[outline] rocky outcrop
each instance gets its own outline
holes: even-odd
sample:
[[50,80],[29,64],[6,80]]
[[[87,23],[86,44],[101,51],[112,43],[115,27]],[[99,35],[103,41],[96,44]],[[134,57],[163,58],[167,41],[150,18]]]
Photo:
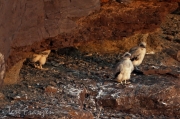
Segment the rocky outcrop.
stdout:
[[3,83],[6,84],[14,84],[18,83],[19,80],[20,82],[19,73],[24,61],[26,60],[24,59],[21,60],[15,64],[15,65],[10,68],[12,69],[10,69],[6,72],[7,76],[6,74],[5,79]]
[[[93,54],[86,54],[74,48],[65,48],[56,52],[52,52],[45,67],[50,69],[46,71],[36,69],[25,63],[20,73],[20,78],[22,81],[17,84],[4,86],[2,93],[3,93],[0,104],[0,117],[15,118],[34,118],[37,116],[46,116],[50,118],[54,118],[93,119],[93,118],[100,119],[122,118],[129,119],[127,118],[158,119],[180,118],[179,105],[180,107],[180,77],[179,68],[180,64],[173,66],[167,66],[161,62],[165,59],[161,56],[166,52],[153,54],[146,54],[145,58],[139,67],[144,75],[136,74],[137,75],[132,74],[128,85],[123,85],[113,81],[113,67],[119,58],[118,54],[105,55],[92,53]],[[33,111],[38,113],[30,113]]]
[[[145,75],[140,77],[136,76],[132,76],[132,84],[124,86],[120,85],[118,86],[111,83],[105,82],[105,85],[102,85],[98,94],[96,98],[97,98],[97,103],[104,108],[110,108],[115,110],[122,111],[128,113],[133,113],[137,114],[138,113],[144,115],[166,115],[170,117],[173,116],[174,118],[176,114],[177,118],[180,114],[179,109],[180,100],[179,95],[180,91],[179,86],[179,78],[180,78],[178,73],[177,71],[177,75],[172,73],[170,69],[163,69],[163,67],[162,67],[158,69],[152,69],[144,70]],[[154,76],[157,75],[156,79]]]
[[[0,16],[0,35],[1,39],[0,44],[0,51],[4,58],[6,65],[7,72],[18,62],[27,57],[32,52],[38,52],[47,49],[51,49],[67,47],[72,46],[80,46],[84,43],[94,40],[98,40],[97,41],[106,39],[115,40],[120,40],[124,37],[128,37],[133,35],[136,33],[144,33],[153,31],[158,28],[166,14],[171,12],[177,9],[178,5],[176,2],[168,2],[136,1],[132,1],[125,4],[113,1],[109,1],[100,8],[100,0],[90,0],[86,1],[82,0],[71,0],[67,1],[63,0],[41,0],[37,1],[35,0],[27,1],[29,0],[19,1],[8,1],[0,0],[1,5],[0,9],[2,14]],[[1,73],[1,83],[5,70],[4,65],[0,69]],[[0,62],[0,66],[5,63]],[[7,76],[10,74],[6,74]]]
[[[3,56],[6,62],[6,69],[8,70],[18,62],[24,58],[28,57],[30,51],[31,52],[47,49],[52,45],[50,38],[55,37],[62,33],[66,32],[70,32],[72,30],[76,28],[77,24],[73,18],[77,18],[88,15],[94,11],[99,10],[100,6],[99,0],[87,0],[89,1],[79,0],[37,0],[39,1],[34,0],[30,1],[26,0],[22,1],[7,1],[1,0],[0,2],[1,8],[0,6],[1,13],[0,18],[0,52]],[[65,40],[63,39],[59,39],[59,44]],[[3,65],[0,69],[4,73]],[[6,75],[9,77],[8,75],[15,72],[10,72]],[[48,40],[44,44],[42,43],[44,40]],[[0,62],[0,66],[4,64],[3,62]],[[4,76],[1,76],[1,83]],[[17,70],[21,68],[18,66]],[[13,80],[18,80],[14,78]],[[68,46],[69,44],[65,45]]]

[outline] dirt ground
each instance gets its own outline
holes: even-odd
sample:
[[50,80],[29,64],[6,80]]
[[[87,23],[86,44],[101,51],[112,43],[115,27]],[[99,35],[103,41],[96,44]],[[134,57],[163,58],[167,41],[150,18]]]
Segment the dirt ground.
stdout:
[[[41,119],[39,118],[48,119],[66,119],[71,118],[78,119],[82,118],[111,119],[140,119],[144,118],[151,119],[169,119],[168,115],[164,113],[156,115],[143,115],[143,113],[139,113],[128,111],[120,110],[113,108],[113,104],[109,106],[105,106],[99,103],[99,99],[102,95],[100,94],[105,87],[108,90],[109,87],[115,88],[111,91],[106,93],[117,93],[115,89],[122,89],[133,86],[133,85],[142,84],[149,86],[153,84],[175,85],[175,82],[179,82],[180,64],[176,58],[176,53],[180,48],[180,36],[178,36],[179,26],[179,15],[175,14],[168,15],[168,24],[162,24],[162,31],[151,35],[151,40],[157,37],[161,40],[156,41],[162,43],[159,52],[154,52],[148,51],[142,64],[139,68],[143,71],[147,71],[149,69],[170,69],[173,73],[153,73],[141,75],[140,74],[132,75],[129,85],[121,85],[116,82],[113,82],[113,74],[112,70],[117,62],[118,62],[123,52],[111,54],[102,54],[97,52],[83,52],[75,48],[68,48],[52,51],[44,68],[48,68],[48,70],[40,70],[33,67],[29,62],[25,61],[20,73],[20,78],[21,82],[15,85],[7,85],[2,88],[2,93],[0,97],[1,101],[0,106],[0,118],[11,119],[16,118],[20,119],[24,118]],[[173,118],[178,118],[180,115],[172,115]],[[177,110],[177,114],[179,114]]]

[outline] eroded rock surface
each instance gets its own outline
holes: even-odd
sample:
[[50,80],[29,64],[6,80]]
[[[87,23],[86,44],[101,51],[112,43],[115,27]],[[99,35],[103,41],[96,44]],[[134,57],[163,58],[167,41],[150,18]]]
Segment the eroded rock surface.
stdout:
[[104,55],[83,53],[76,49],[72,48],[64,48],[66,49],[61,49],[57,52],[53,52],[51,53],[47,63],[44,67],[50,70],[40,70],[33,67],[26,62],[21,70],[20,75],[21,82],[14,85],[8,85],[3,88],[2,92],[4,96],[1,100],[0,107],[0,117],[9,119],[14,118],[45,118],[43,119],[51,118],[63,118],[67,119],[72,118],[79,119],[84,118],[91,119],[95,118],[106,119],[112,118],[116,119],[121,118],[151,118],[153,119],[176,118],[180,117],[179,109],[180,105],[180,77],[173,75],[180,72],[179,64],[176,66],[170,66],[162,65],[163,58],[161,53],[151,54],[147,54],[142,64],[139,68],[144,72],[144,75],[132,75],[130,80],[131,84],[127,85],[122,85],[113,81],[113,73],[112,71],[113,67],[117,62],[122,54]]
[[[88,15],[94,11],[100,9],[100,5],[99,0],[90,0],[86,1],[82,0],[81,1],[77,0],[70,1],[64,0],[43,0],[35,1],[37,0],[30,1],[26,0],[22,1],[7,1],[1,0],[0,3],[1,7],[0,8],[1,12],[0,19],[1,17],[0,24],[0,39],[1,37],[0,46],[0,52],[4,57],[6,65],[6,69],[8,70],[14,65],[21,60],[28,57],[29,52],[35,52],[33,51],[48,49],[51,45],[51,40],[47,40],[46,44],[41,44],[42,41],[59,35],[60,34],[65,32],[69,32],[77,27],[77,23],[71,18],[77,18]],[[64,41],[64,39],[59,39],[60,41]],[[69,44],[65,45],[69,47]],[[17,70],[21,68],[20,66]],[[0,62],[1,64],[4,62]],[[2,77],[1,80],[2,83]],[[16,80],[18,79],[13,79]]]
[[139,78],[131,78],[133,79],[132,84],[125,86],[117,86],[113,84],[107,83],[106,85],[102,85],[102,87],[101,87],[98,95],[97,98],[99,105],[100,105],[105,108],[112,108],[120,111],[124,111],[128,113],[139,113],[143,115],[167,115],[171,116],[176,115],[180,115],[179,108],[180,104],[179,91],[180,93],[179,86],[178,82],[180,81],[175,78],[166,78],[161,76],[155,77],[152,75],[146,75]]

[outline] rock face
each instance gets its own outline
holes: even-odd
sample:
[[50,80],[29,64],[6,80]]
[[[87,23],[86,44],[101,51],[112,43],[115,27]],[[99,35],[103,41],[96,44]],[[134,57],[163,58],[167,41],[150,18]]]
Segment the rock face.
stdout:
[[139,113],[143,115],[167,115],[169,116],[180,115],[180,113],[178,109],[180,102],[179,94],[180,92],[179,85],[180,87],[179,82],[176,78],[172,80],[170,80],[167,78],[162,79],[162,76],[157,77],[153,79],[151,75],[147,75],[140,78],[133,78],[134,82],[130,85],[124,87],[122,86],[116,86],[113,84],[109,84],[102,86],[98,96],[97,97],[98,104],[105,108],[111,108],[128,113]]
[[[38,52],[47,49],[51,49],[82,45],[82,44],[92,40],[102,40],[106,39],[115,40],[120,40],[124,37],[128,37],[136,33],[144,33],[152,31],[159,27],[165,15],[177,9],[178,5],[176,2],[152,2],[136,1],[128,2],[128,4],[124,4],[112,1],[110,1],[105,4],[100,8],[100,0],[90,0],[86,1],[82,0],[38,0],[8,1],[0,0],[0,8],[1,12],[0,17],[0,52],[3,57],[0,61],[1,81],[2,82],[4,75],[5,70],[4,61],[6,65],[6,70],[9,71],[15,64],[28,56],[32,52]],[[6,75],[8,76],[8,72]]]
[[[51,44],[50,45],[51,40],[47,40],[46,44],[41,44],[42,41],[56,36],[60,34],[65,32],[69,32],[74,29],[77,25],[73,19],[73,18],[77,18],[88,15],[95,10],[99,10],[100,6],[99,0],[87,0],[89,1],[79,0],[43,0],[35,1],[37,0],[30,1],[26,0],[20,1],[7,1],[1,0],[0,3],[1,7],[0,8],[1,12],[0,19],[1,17],[0,24],[0,52],[3,55],[7,65],[7,71],[14,65],[22,59],[28,57],[28,52],[36,51],[36,49],[41,50],[49,48]],[[3,72],[5,72],[3,68],[3,65],[0,69]],[[0,62],[0,66],[4,64],[3,62]],[[2,83],[3,76],[0,77]],[[64,41],[64,39],[60,39],[60,41]]]
[[[34,118],[37,116],[47,116],[47,118],[62,119],[103,119],[117,119],[121,118],[126,119],[159,119],[180,118],[180,75],[179,70],[180,63],[175,66],[167,66],[162,64],[163,59],[161,59],[162,55],[161,53],[151,54],[147,54],[143,62],[139,67],[144,74],[145,75],[131,75],[130,84],[125,85],[112,81],[114,76],[113,73],[113,67],[117,62],[118,54],[109,55],[95,54],[86,54],[76,49],[65,48],[60,50],[57,52],[52,52],[45,66],[48,70],[39,70],[25,63],[20,72],[20,78],[22,81],[17,84],[4,86],[2,92],[3,94],[0,103],[0,117],[6,117],[7,119],[16,118]],[[36,113],[32,114],[31,111],[42,112],[42,111],[47,113]],[[23,114],[23,110],[27,110],[27,112]]]
[[21,60],[15,64],[15,65],[11,67],[12,68],[5,73],[9,75],[7,75],[6,74],[5,79],[3,83],[6,84],[14,84],[18,83],[19,80],[20,82],[19,78],[20,80],[19,76],[20,68],[22,67],[23,63],[25,60],[26,59],[23,59]]

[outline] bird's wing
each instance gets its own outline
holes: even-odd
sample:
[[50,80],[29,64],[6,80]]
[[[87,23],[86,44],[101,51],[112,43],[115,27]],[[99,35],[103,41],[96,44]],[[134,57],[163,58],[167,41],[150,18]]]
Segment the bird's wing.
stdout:
[[31,62],[37,62],[41,57],[41,55],[37,54],[33,54],[31,58]]
[[49,55],[50,51],[51,50],[47,50],[42,52],[39,54],[45,55]]
[[50,53],[50,50],[45,50],[47,51],[44,51],[40,53],[42,56],[47,58]]
[[134,65],[133,67],[132,61],[128,60],[130,61],[128,61],[125,63],[126,67],[130,69],[131,71],[131,73],[134,69]]
[[137,60],[138,60],[140,55],[139,48],[140,47],[133,47],[132,50],[131,48],[129,52],[131,53],[131,59],[132,61]]
[[122,71],[123,67],[123,61],[119,62],[116,66],[116,70],[114,71],[117,72]]
[[120,61],[116,66],[114,72],[115,78],[120,74],[123,68],[123,61]]

